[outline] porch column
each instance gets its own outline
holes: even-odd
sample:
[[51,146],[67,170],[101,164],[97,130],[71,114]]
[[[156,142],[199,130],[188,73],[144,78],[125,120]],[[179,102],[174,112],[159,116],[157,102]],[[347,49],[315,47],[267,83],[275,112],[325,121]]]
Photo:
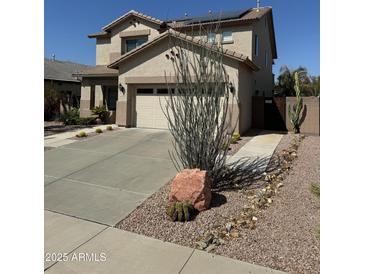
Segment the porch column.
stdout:
[[121,83],[121,84],[123,88],[123,92],[119,90],[119,83],[118,86],[118,99],[116,109],[116,124],[120,125],[121,126],[126,126],[126,127],[130,126],[130,122],[128,120],[128,100],[127,101],[129,89],[127,84]]
[[82,82],[81,89],[80,109],[80,117],[87,117],[91,115],[90,105],[91,95],[91,86],[87,81],[83,80]]
[[103,96],[102,85],[95,85],[95,106],[100,106],[104,105]]

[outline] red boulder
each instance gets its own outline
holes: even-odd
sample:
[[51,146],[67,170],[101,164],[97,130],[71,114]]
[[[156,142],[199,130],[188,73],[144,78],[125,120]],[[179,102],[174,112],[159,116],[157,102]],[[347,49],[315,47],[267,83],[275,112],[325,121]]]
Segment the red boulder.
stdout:
[[169,195],[169,202],[190,202],[193,206],[193,207],[199,211],[205,210],[209,208],[211,200],[211,181],[206,171],[204,171],[197,169],[185,169],[176,175],[172,182],[171,189]]

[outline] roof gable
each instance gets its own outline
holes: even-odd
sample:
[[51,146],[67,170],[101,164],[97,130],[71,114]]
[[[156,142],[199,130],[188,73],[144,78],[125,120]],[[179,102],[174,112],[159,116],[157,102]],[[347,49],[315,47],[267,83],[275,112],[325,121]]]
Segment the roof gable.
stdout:
[[[109,65],[107,66],[110,68],[118,68],[121,63],[138,53],[148,49],[151,46],[161,42],[169,37],[173,37],[184,41],[192,44],[196,46],[200,46],[208,48],[214,50],[218,51],[219,49],[214,45],[198,38],[193,37],[170,29],[167,31],[148,42],[128,52],[123,55],[118,59]],[[250,67],[254,71],[258,71],[259,67],[251,61],[248,57],[241,53],[233,51],[227,49],[223,49],[223,54],[227,57],[243,63]]]
[[106,32],[110,31],[113,27],[126,20],[132,17],[140,18],[141,19],[146,20],[159,26],[160,25],[164,22],[160,20],[151,16],[132,10],[128,12],[110,23],[102,28],[102,30]]

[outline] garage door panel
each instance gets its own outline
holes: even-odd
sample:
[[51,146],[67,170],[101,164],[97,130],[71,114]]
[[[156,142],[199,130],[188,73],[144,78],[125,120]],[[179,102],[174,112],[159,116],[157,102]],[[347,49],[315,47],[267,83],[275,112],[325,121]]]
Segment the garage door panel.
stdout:
[[168,129],[168,123],[163,111],[165,109],[167,96],[161,96],[153,94],[154,95],[137,95],[136,105],[137,121],[137,127],[155,128],[162,129]]

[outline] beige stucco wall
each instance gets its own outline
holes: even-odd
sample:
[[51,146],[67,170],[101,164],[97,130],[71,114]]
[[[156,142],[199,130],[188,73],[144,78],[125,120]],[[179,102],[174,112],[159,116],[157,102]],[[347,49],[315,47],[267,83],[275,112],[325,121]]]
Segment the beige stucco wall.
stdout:
[[[305,134],[309,134],[320,135],[320,99],[317,97],[303,97],[303,110],[301,114],[301,119],[300,132]],[[294,105],[296,101],[296,97],[286,97],[286,126],[289,131],[293,131],[290,121],[288,111],[288,107]]]
[[246,66],[240,64],[239,71],[239,78],[238,93],[240,113],[239,120],[239,125],[240,133],[242,134],[251,128],[252,116],[252,97],[254,89],[253,76],[253,72]]
[[[122,43],[123,39],[119,35],[120,32],[143,30],[150,29],[150,35],[148,36],[148,40],[151,40],[159,34],[158,30],[157,30],[159,26],[148,21],[136,17],[136,21],[133,21],[133,16],[131,18],[125,21],[114,27],[111,31],[111,38],[100,38],[96,39],[96,65],[106,65],[110,64],[114,57],[122,53]],[[136,23],[131,25],[130,22]]]
[[[264,94],[261,92],[265,92],[265,96],[271,96],[272,94],[273,83],[272,72],[272,54],[270,40],[268,19],[267,18],[268,15],[266,15],[260,19],[262,20],[257,21],[252,24],[252,57],[253,62],[259,66],[260,70],[254,73],[254,89],[259,91],[259,96]],[[255,56],[254,52],[255,44],[255,34],[257,34],[259,38],[259,55]],[[265,49],[268,54],[268,67],[265,66]]]
[[[133,125],[135,121],[134,113],[135,101],[134,85],[128,84],[128,79],[141,77],[145,77],[144,83],[148,85],[148,79],[155,81],[159,76],[163,84],[165,80],[165,76],[174,76],[175,74],[171,61],[164,56],[170,52],[169,39],[165,40],[140,54],[135,55],[126,61],[122,63],[119,69],[119,84],[126,88],[127,92],[118,98],[119,104],[126,109],[117,109],[117,123]],[[224,64],[230,81],[233,85],[240,100],[240,111],[238,112],[236,107],[232,106],[235,115],[239,116],[239,127],[238,131],[242,133],[250,127],[251,123],[251,96],[253,91],[252,84],[252,72],[247,66],[229,58],[224,58]],[[129,109],[128,110],[124,102],[128,102]],[[230,102],[236,104],[235,101],[230,100]],[[125,120],[128,116],[130,121]]]
[[97,38],[96,41],[96,65],[106,65],[110,63],[110,43],[111,39],[109,38]]
[[[221,41],[222,37],[222,32],[227,31],[232,31],[233,42],[225,43],[222,44],[223,48],[224,48],[242,53],[251,58],[252,50],[252,27],[249,25],[241,25],[239,26],[235,26],[223,27],[217,30],[216,36],[216,42]],[[207,40],[207,33],[216,31],[213,27],[210,29],[205,29],[201,31],[186,31],[186,34],[206,40]]]
[[[117,86],[117,78],[102,77],[98,78],[83,78],[81,84],[81,89],[80,112],[80,117],[89,117],[92,113],[90,107],[91,105],[98,106],[103,104],[103,97],[102,86]],[[91,100],[94,100],[93,104],[92,105]],[[116,114],[110,113],[112,116]]]

